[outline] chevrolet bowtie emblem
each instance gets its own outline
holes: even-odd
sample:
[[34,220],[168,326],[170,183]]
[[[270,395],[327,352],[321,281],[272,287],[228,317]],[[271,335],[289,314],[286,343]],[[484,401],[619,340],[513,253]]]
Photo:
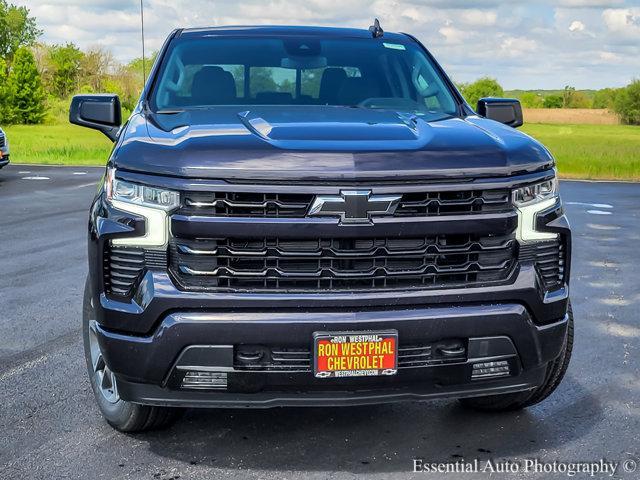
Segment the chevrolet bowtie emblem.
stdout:
[[372,195],[371,190],[345,190],[340,192],[340,195],[330,196],[317,196],[314,201],[309,210],[308,216],[339,216],[341,223],[371,223],[371,216],[393,215],[401,199],[401,195]]

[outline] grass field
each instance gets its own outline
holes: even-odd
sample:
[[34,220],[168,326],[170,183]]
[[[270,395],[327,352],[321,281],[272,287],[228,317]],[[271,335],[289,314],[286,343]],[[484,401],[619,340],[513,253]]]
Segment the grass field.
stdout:
[[[640,181],[640,127],[617,125],[571,125],[527,124],[521,130],[536,138],[546,145],[556,157],[561,176],[565,178],[600,179],[610,179]],[[104,165],[111,148],[111,143],[105,136],[98,132],[75,126],[62,124],[58,125],[26,126],[12,126],[5,129],[11,142],[12,162],[19,163],[86,165]]]
[[612,125],[564,125],[531,124],[523,126],[521,130],[542,142],[552,153],[556,159],[560,175],[565,178],[596,179],[610,179],[634,181],[640,181],[640,126]]
[[113,145],[106,136],[99,132],[70,124],[60,124],[58,125],[18,125],[6,127],[5,131],[10,143],[12,162],[19,163],[42,164],[89,165],[104,165]]

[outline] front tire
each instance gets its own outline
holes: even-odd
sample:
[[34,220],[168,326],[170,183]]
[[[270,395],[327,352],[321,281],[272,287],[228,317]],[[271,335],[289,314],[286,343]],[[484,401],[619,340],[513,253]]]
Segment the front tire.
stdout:
[[569,302],[568,311],[568,315],[569,319],[568,324],[567,337],[562,351],[558,358],[549,363],[544,383],[533,390],[508,394],[460,399],[460,402],[466,407],[477,410],[493,412],[510,411],[519,410],[540,403],[553,393],[561,382],[566,372],[571,358],[574,336],[574,325],[572,308]]
[[88,278],[84,289],[83,311],[83,334],[85,358],[91,386],[99,408],[103,416],[112,427],[123,432],[139,432],[166,427],[176,418],[179,409],[141,405],[126,401],[119,397],[116,377],[106,364],[102,355],[98,342],[96,330],[97,326],[95,310],[92,304],[92,297],[90,283]]

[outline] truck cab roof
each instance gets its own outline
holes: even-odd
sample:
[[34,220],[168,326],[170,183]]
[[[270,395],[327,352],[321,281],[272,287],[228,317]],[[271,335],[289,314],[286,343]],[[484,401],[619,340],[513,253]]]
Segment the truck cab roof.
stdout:
[[[184,28],[177,31],[178,36],[192,36],[196,37],[217,36],[274,36],[278,37],[293,36],[298,36],[330,38],[373,38],[371,33],[368,29],[310,26],[294,26],[272,25],[253,26],[249,25],[240,25],[236,26],[205,27],[199,28]],[[388,32],[384,31],[383,39],[398,42],[406,42],[411,39],[407,34]]]

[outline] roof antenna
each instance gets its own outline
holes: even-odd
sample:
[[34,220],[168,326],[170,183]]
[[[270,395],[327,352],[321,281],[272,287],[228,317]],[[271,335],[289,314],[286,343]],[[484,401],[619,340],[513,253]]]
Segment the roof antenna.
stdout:
[[146,84],[146,67],[145,48],[144,25],[144,11],[143,0],[140,0],[141,25],[141,29],[142,51],[142,61],[143,81],[143,85]]
[[373,25],[369,27],[369,30],[374,38],[379,38],[383,36],[384,32],[380,25],[378,18],[375,18],[374,23]]

